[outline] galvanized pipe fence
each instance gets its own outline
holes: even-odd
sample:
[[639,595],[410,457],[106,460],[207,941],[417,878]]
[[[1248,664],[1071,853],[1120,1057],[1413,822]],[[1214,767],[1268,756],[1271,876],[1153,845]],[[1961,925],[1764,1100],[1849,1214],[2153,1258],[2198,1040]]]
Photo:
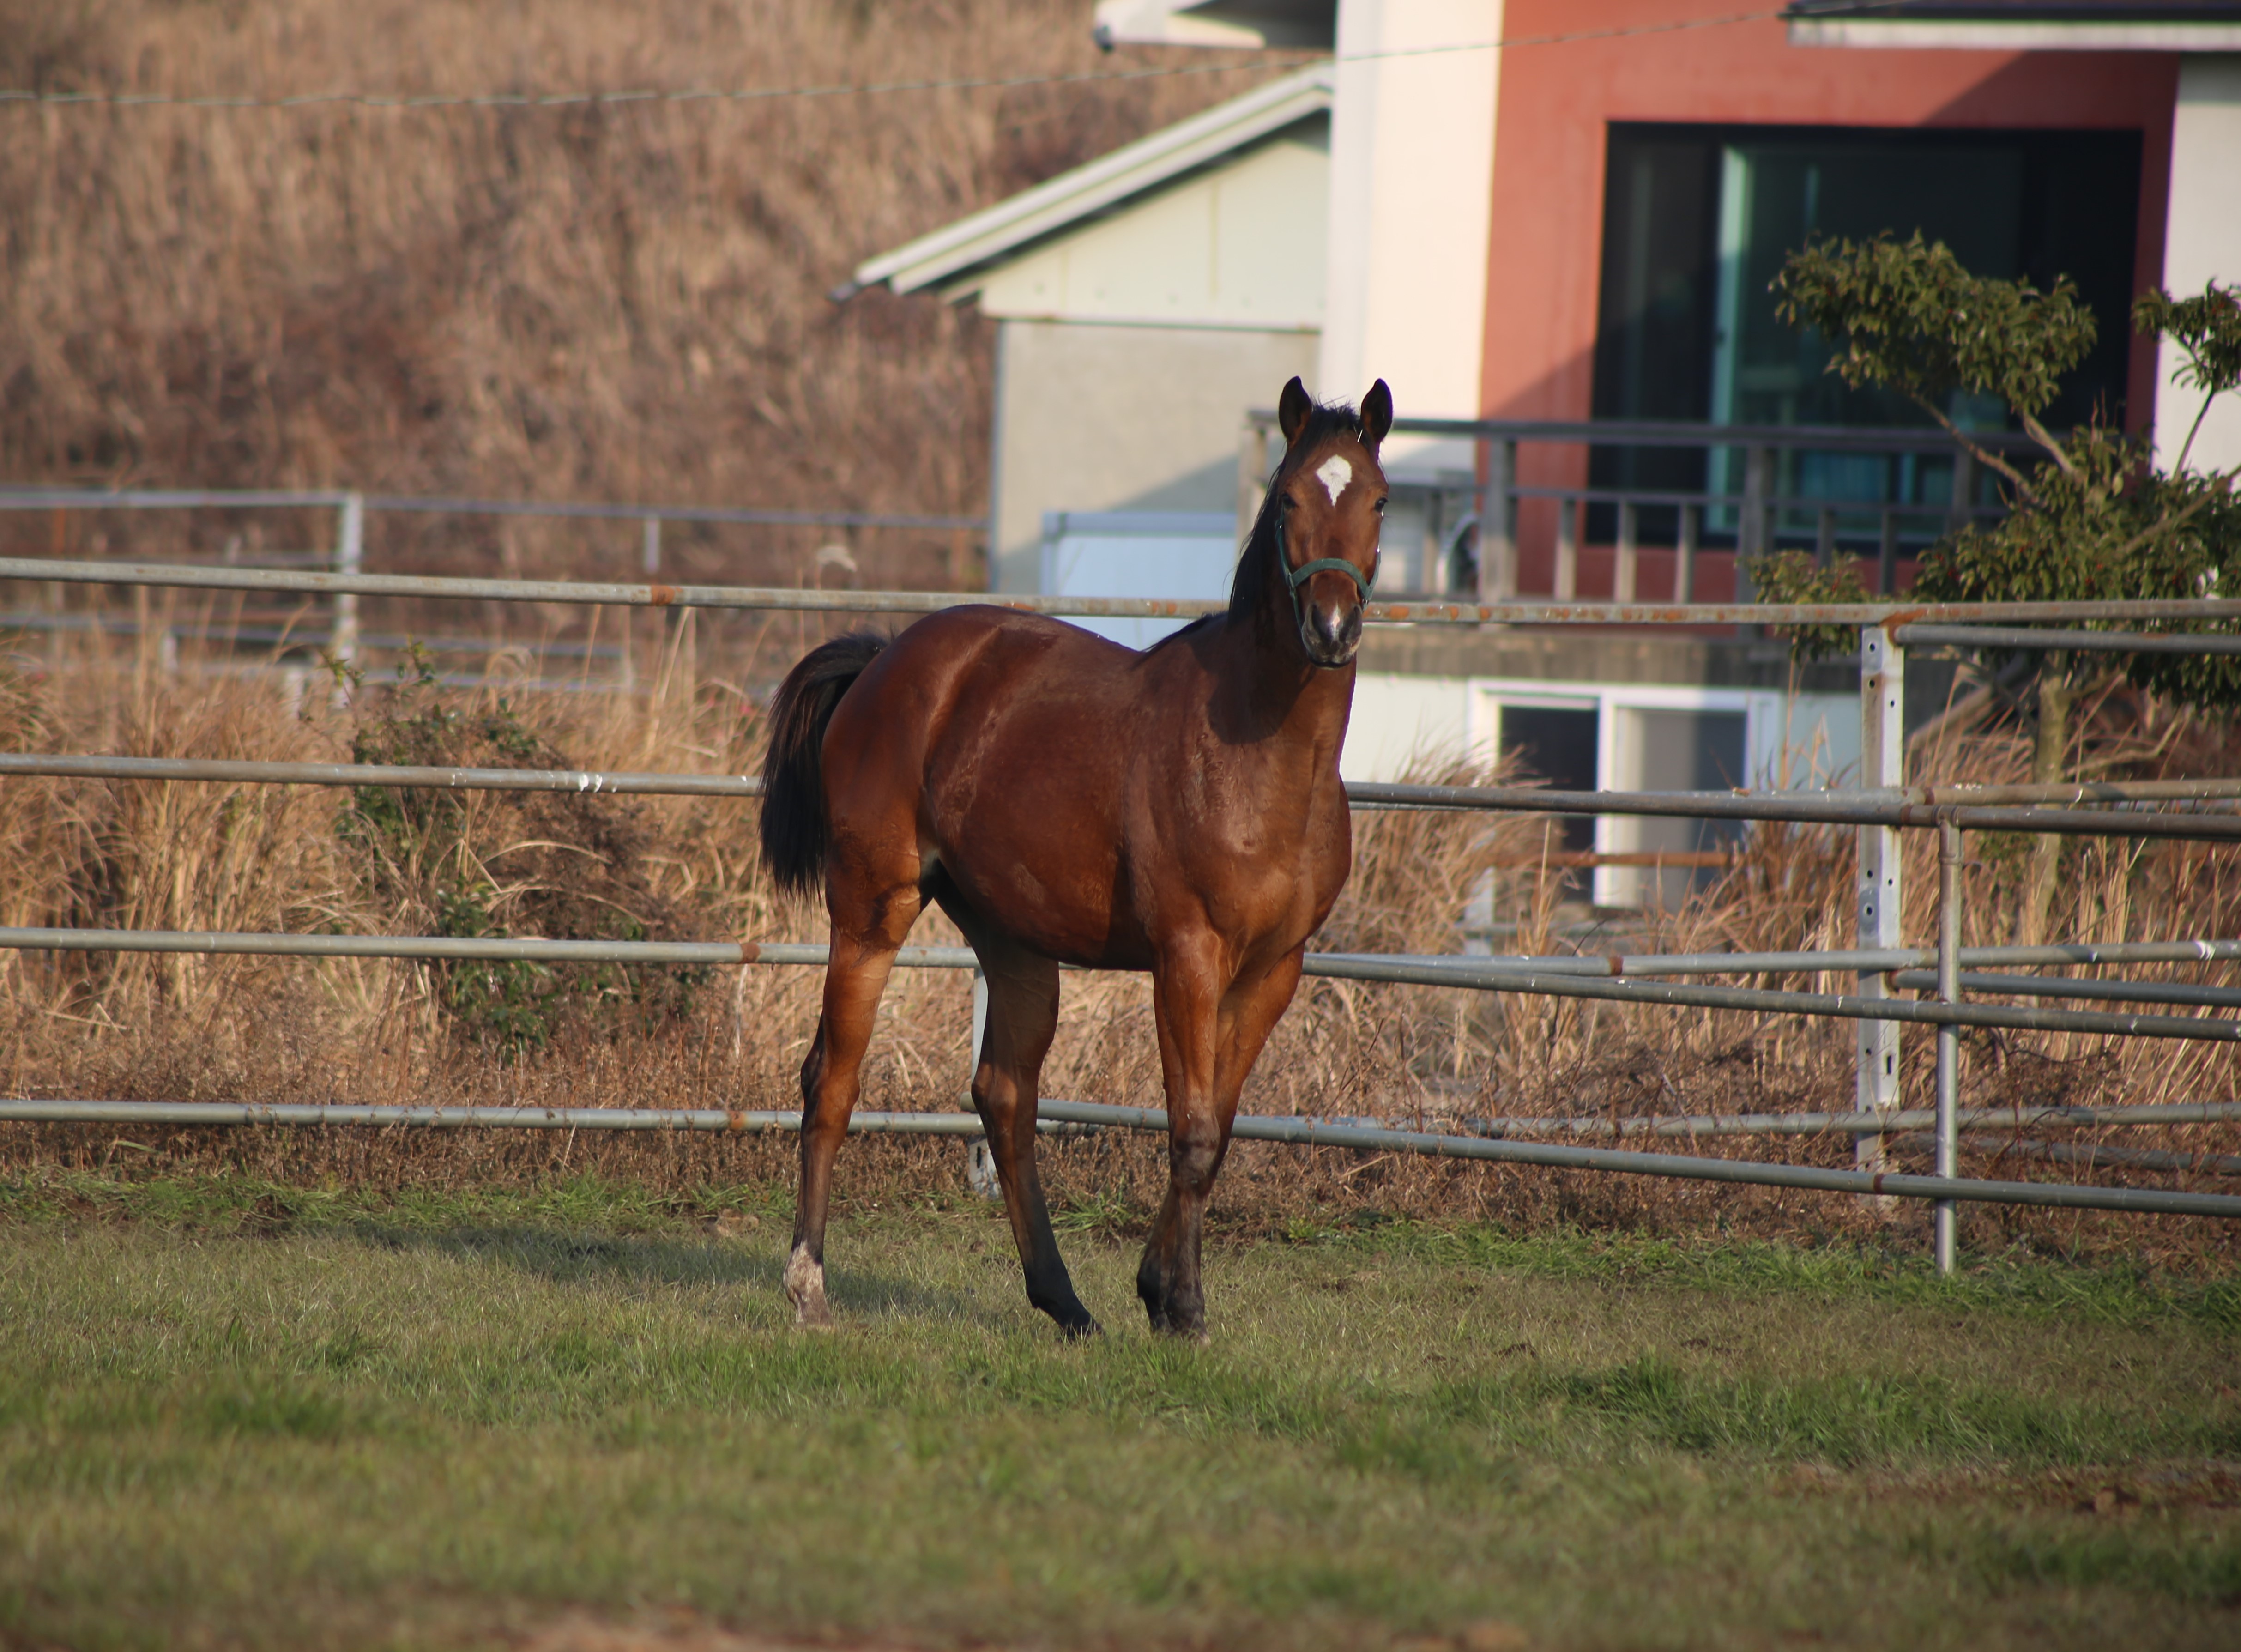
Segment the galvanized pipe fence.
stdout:
[[[2241,1218],[2241,1195],[1843,1170],[1475,1136],[1450,1135],[1310,1119],[1283,1119],[1239,1114],[1234,1121],[1234,1139],[1307,1146],[1937,1201]],[[0,1122],[101,1122],[183,1127],[344,1124],[380,1127],[646,1130],[740,1134],[799,1130],[801,1117],[791,1112],[708,1109],[547,1108],[489,1107],[450,1108],[383,1106],[0,1100]],[[1169,1126],[1165,1110],[1047,1100],[1039,1105],[1039,1129],[1082,1126],[1167,1134]],[[889,1113],[857,1114],[851,1127],[875,1133],[977,1136],[982,1121],[969,1113]]]
[[[1642,815],[1851,826],[1861,829],[1861,940],[1856,949],[1758,953],[1495,959],[1310,954],[1308,973],[1364,980],[1862,1021],[1859,1105],[1851,1114],[1796,1114],[1801,1128],[1698,1129],[1659,1122],[1650,1134],[1803,1134],[1803,1120],[1850,1133],[1861,1141],[1861,1167],[1855,1172],[1513,1141],[1493,1131],[1466,1137],[1363,1126],[1240,1118],[1237,1134],[1248,1138],[1929,1199],[1936,1208],[1938,1265],[1952,1266],[1954,1207],[1960,1202],[2039,1203],[2057,1207],[2241,1215],[2241,1201],[2216,1195],[2000,1182],[1956,1176],[1958,1130],[1957,1030],[1963,1026],[2241,1042],[2241,1021],[1960,1002],[1963,991],[2241,1008],[2241,992],[2193,984],[1963,975],[1962,965],[2062,966],[2228,961],[2241,956],[2241,940],[2058,944],[1963,949],[1958,944],[1961,834],[1967,829],[2218,842],[2241,839],[2241,817],[2215,807],[2241,797],[2241,778],[2051,786],[1909,786],[1898,718],[1906,644],[2004,650],[2095,647],[2114,652],[2237,652],[2241,634],[2024,629],[2013,621],[2224,625],[2241,619],[2241,601],[2160,601],[2064,604],[1690,605],[1384,602],[1368,605],[1374,624],[1856,624],[1861,626],[1865,772],[1858,789],[1816,793],[1562,792],[1536,788],[1356,785],[1348,788],[1355,807]],[[953,593],[817,592],[0,558],[0,579],[360,595],[912,614],[962,601]],[[588,963],[816,964],[825,948],[805,943],[577,941],[537,939],[180,933],[55,929],[0,930],[0,947]],[[0,775],[753,797],[753,776],[410,768],[0,753]],[[1896,946],[1897,833],[1935,828],[1942,839],[1939,946]],[[1897,1027],[1914,1021],[1938,1028],[1937,1107],[1923,1120],[1897,1106]],[[1094,598],[988,597],[1007,607],[1075,617],[1183,617],[1223,605]],[[1855,973],[1856,994],[1676,984],[1640,977]],[[1904,1125],[1929,1121],[1938,1174],[1905,1176],[1883,1168],[1883,1147]],[[1087,1103],[1046,1102],[1053,1121],[1165,1129],[1157,1110],[1099,1108]],[[245,1109],[240,1121],[412,1121],[410,1109]],[[2218,1111],[2148,1114],[2141,1109],[2095,1109],[2097,1123],[2202,1122],[2230,1116]],[[568,1127],[747,1127],[724,1124],[638,1122],[686,1118],[679,1110],[630,1110],[615,1124]],[[902,966],[973,967],[966,948],[904,948]],[[0,1120],[17,1107],[193,1107],[103,1102],[0,1103]],[[893,1128],[973,1131],[971,1117]],[[1893,991],[1936,989],[1936,1000],[1897,999]]]
[[[953,575],[966,569],[967,545],[987,531],[984,518],[923,513],[885,513],[846,510],[804,511],[648,504],[552,502],[363,493],[353,490],[102,490],[35,487],[0,490],[0,512],[243,511],[311,510],[334,513],[332,552],[251,552],[249,562],[325,563],[332,583],[316,591],[294,587],[292,594],[331,596],[333,603],[328,631],[322,639],[293,633],[268,640],[324,641],[331,657],[345,665],[357,658],[363,643],[358,599],[367,592],[349,583],[364,568],[368,513],[541,518],[635,523],[639,530],[639,571],[652,582],[664,572],[666,525],[938,532],[948,537]],[[52,629],[51,616],[21,616],[23,629]],[[23,576],[60,583],[84,583],[55,572]],[[223,588],[289,592],[289,586],[251,584]],[[628,652],[617,651],[627,672]]]

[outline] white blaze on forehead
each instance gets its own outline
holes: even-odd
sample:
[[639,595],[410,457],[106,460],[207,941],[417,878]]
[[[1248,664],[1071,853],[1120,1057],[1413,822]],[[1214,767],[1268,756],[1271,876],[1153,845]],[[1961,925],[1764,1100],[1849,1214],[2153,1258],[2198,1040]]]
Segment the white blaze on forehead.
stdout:
[[1352,479],[1351,464],[1344,458],[1335,454],[1328,458],[1314,473],[1325,487],[1332,503],[1335,506],[1341,495]]

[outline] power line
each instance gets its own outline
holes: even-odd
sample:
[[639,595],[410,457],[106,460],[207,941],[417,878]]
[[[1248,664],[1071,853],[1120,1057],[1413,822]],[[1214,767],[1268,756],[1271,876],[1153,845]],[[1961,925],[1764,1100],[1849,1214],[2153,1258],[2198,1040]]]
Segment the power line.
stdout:
[[505,92],[417,95],[337,91],[273,97],[0,89],[0,105],[278,111],[338,105],[405,112],[459,109],[544,109],[645,104],[750,103],[938,91],[964,91],[1120,83],[1186,76],[1294,69],[1325,61],[1343,64],[1575,43],[1723,27],[1781,17],[1788,6],[1649,23],[1348,55],[1331,59],[1305,53],[1233,61],[1059,74],[939,78],[873,83],[733,89],[651,89],[548,93]]

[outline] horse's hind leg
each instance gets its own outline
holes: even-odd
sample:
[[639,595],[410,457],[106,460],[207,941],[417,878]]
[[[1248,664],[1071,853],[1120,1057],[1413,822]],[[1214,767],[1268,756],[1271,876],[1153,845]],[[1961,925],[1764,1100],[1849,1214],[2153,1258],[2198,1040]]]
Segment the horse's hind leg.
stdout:
[[1053,1233],[1038,1170],[1036,1127],[1040,1072],[1054,1038],[1060,999],[1058,966],[1051,960],[966,926],[987,980],[988,1005],[980,1057],[971,1087],[974,1104],[986,1127],[1025,1277],[1028,1300],[1072,1336],[1091,1335],[1100,1328],[1074,1291]]
[[800,1135],[800,1180],[793,1241],[784,1274],[784,1287],[802,1325],[824,1328],[833,1322],[823,1281],[825,1236],[833,1164],[860,1093],[860,1068],[893,958],[919,913],[920,899],[914,881],[882,886],[836,864],[828,881],[828,905],[833,915],[831,947],[818,1031],[800,1074],[805,1108]]

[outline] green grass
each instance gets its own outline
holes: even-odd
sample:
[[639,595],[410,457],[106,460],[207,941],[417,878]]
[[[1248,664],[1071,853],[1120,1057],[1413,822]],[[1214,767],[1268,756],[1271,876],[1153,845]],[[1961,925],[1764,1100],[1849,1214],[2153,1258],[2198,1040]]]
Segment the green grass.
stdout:
[[[675,1604],[760,1632],[943,1644],[1373,1646],[1514,1623],[1541,1645],[2232,1643],[2241,1633],[2241,1342],[2231,1287],[2020,1261],[1977,1267],[1952,1282],[1870,1253],[1696,1247],[1365,1224],[1209,1250],[1213,1344],[1178,1348],[1145,1334],[1130,1289],[1134,1248],[1088,1230],[1067,1239],[1083,1294],[1111,1334],[1070,1348],[1024,1307],[1005,1228],[986,1207],[857,1212],[835,1227],[835,1336],[794,1333],[775,1288],[784,1203],[754,1188],[673,1203],[609,1183],[394,1201],[220,1178],[120,1182],[50,1173],[0,1180],[0,1644],[484,1646],[579,1608],[619,1618]],[[718,1239],[696,1219],[719,1207],[746,1212],[747,1232]]]

